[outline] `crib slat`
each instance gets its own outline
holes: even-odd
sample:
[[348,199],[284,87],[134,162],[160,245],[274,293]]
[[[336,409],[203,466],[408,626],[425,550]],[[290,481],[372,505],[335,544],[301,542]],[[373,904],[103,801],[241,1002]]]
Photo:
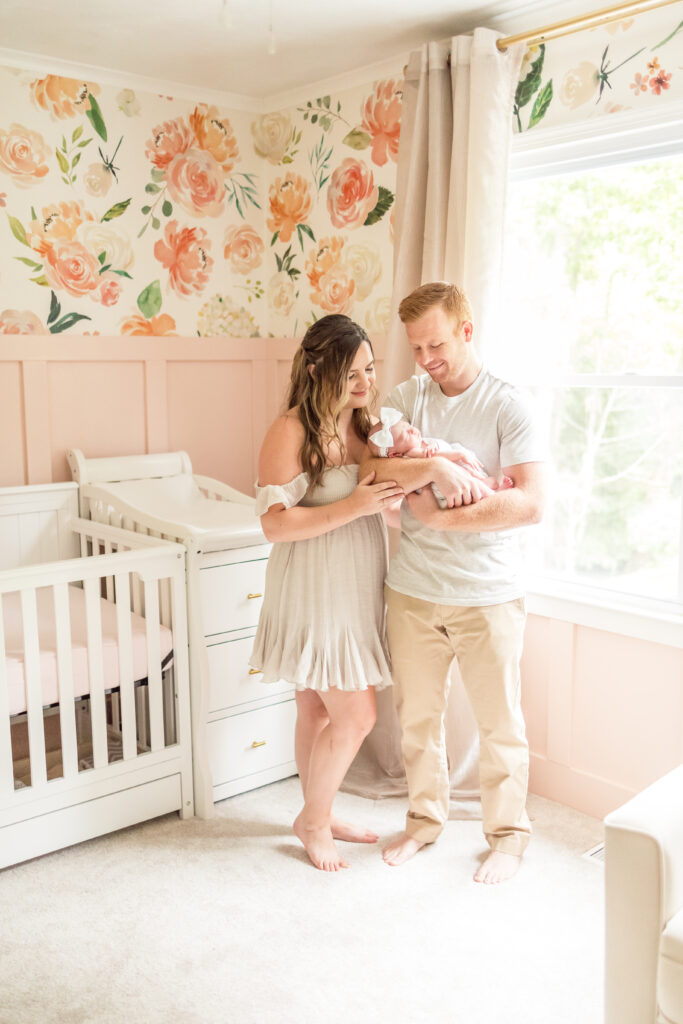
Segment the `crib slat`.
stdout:
[[20,591],[23,626],[24,648],[24,663],[26,687],[26,697],[31,780],[32,787],[44,785],[47,781],[42,692],[40,673],[40,658],[37,616],[36,593],[34,589]]
[[128,760],[137,756],[134,673],[133,665],[129,577],[128,573],[116,573],[115,584],[119,661],[119,669],[122,733],[123,739],[123,759]]
[[4,633],[4,624],[2,610],[2,595],[0,595],[0,796],[6,796],[14,790],[14,778],[9,710],[7,676],[6,655]]
[[102,653],[102,637],[100,599],[99,594],[99,579],[95,577],[84,580],[88,658],[88,667],[90,686],[90,701],[93,749],[93,765],[95,769],[105,766],[108,762],[107,732]]
[[[106,599],[113,602],[113,594],[114,590],[113,583],[113,577],[108,575],[105,579],[106,591]],[[104,542],[104,554],[109,556],[112,552],[112,546],[111,541],[107,539]]]
[[160,641],[158,580],[146,580],[144,584],[146,617],[147,655],[147,667],[150,725],[150,744],[152,752],[164,747],[163,704]]
[[61,741],[63,772],[64,778],[75,778],[78,773],[78,756],[76,732],[76,712],[73,680],[72,649],[68,586],[66,583],[56,583],[53,587],[55,614],[57,661],[59,693]]

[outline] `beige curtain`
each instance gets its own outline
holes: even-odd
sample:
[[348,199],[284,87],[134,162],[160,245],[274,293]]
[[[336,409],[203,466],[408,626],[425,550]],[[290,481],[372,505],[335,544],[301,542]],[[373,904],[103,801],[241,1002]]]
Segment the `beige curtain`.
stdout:
[[[419,284],[434,280],[450,280],[465,288],[473,306],[476,345],[490,367],[495,354],[495,315],[502,251],[508,156],[512,132],[512,106],[524,49],[523,43],[502,53],[496,49],[497,33],[479,28],[471,35],[426,45],[412,53],[406,68],[396,194],[394,279],[391,326],[383,383],[385,392],[416,371],[397,311],[400,300]],[[390,690],[378,694],[378,721],[347,775],[344,789],[374,798],[407,793],[401,758],[398,724]],[[480,817],[478,797],[478,743],[476,723],[454,664],[446,727],[451,785],[451,817]]]

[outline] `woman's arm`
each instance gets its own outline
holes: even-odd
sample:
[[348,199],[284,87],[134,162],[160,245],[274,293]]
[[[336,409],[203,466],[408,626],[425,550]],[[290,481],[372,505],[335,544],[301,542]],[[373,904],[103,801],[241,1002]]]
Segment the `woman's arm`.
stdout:
[[[262,529],[267,539],[272,542],[291,541],[316,537],[363,516],[377,514],[389,501],[404,493],[393,480],[373,483],[374,475],[366,474],[348,497],[324,506],[287,508],[281,503],[273,505],[260,517]],[[268,431],[261,450],[258,467],[258,481],[260,486],[285,484],[289,482],[302,472],[300,453],[304,437],[304,428],[295,414],[287,413],[277,419]]]
[[407,494],[433,483],[444,496],[450,508],[469,504],[494,493],[487,485],[473,476],[467,469],[439,455],[426,459],[384,459],[368,455],[362,461],[360,469],[361,477],[374,471],[376,481],[391,479],[399,484]]

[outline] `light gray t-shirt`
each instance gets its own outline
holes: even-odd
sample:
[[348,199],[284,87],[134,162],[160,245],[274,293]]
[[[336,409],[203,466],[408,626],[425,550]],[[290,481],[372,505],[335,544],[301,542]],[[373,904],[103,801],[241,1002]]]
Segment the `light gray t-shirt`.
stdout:
[[[414,517],[405,501],[402,506],[400,547],[390,566],[387,583],[392,589],[417,598],[446,605],[479,606],[502,603],[522,596],[524,590],[520,574],[519,528],[484,532],[437,531],[426,527]],[[535,430],[529,402],[519,390],[482,369],[472,385],[460,395],[448,398],[428,374],[416,375],[394,388],[383,403],[396,409],[425,436],[441,438],[450,443],[458,443],[475,452],[489,475],[500,476],[502,467],[544,460],[544,447]]]

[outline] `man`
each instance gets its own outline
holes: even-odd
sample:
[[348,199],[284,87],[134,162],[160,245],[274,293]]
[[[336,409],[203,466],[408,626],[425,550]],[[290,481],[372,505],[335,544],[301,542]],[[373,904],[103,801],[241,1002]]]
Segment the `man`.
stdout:
[[[449,785],[444,726],[450,664],[455,655],[478,724],[480,740],[480,784],[484,833],[491,849],[474,880],[491,884],[510,878],[517,870],[531,831],[525,807],[528,776],[528,748],[521,709],[519,666],[525,621],[524,596],[518,573],[517,528],[540,521],[543,502],[541,446],[521,394],[484,370],[473,343],[472,313],[466,295],[452,284],[437,282],[418,287],[398,307],[416,362],[427,374],[412,377],[394,389],[385,401],[425,434],[473,449],[490,476],[510,476],[515,487],[494,492],[447,459],[366,459],[360,471],[361,478],[374,469],[377,479],[395,479],[408,494],[401,513],[401,541],[387,578],[388,636],[409,792],[406,832],[383,850],[387,864],[401,865],[423,846],[436,840],[448,817]],[[450,507],[439,508],[430,481],[442,492]]]

